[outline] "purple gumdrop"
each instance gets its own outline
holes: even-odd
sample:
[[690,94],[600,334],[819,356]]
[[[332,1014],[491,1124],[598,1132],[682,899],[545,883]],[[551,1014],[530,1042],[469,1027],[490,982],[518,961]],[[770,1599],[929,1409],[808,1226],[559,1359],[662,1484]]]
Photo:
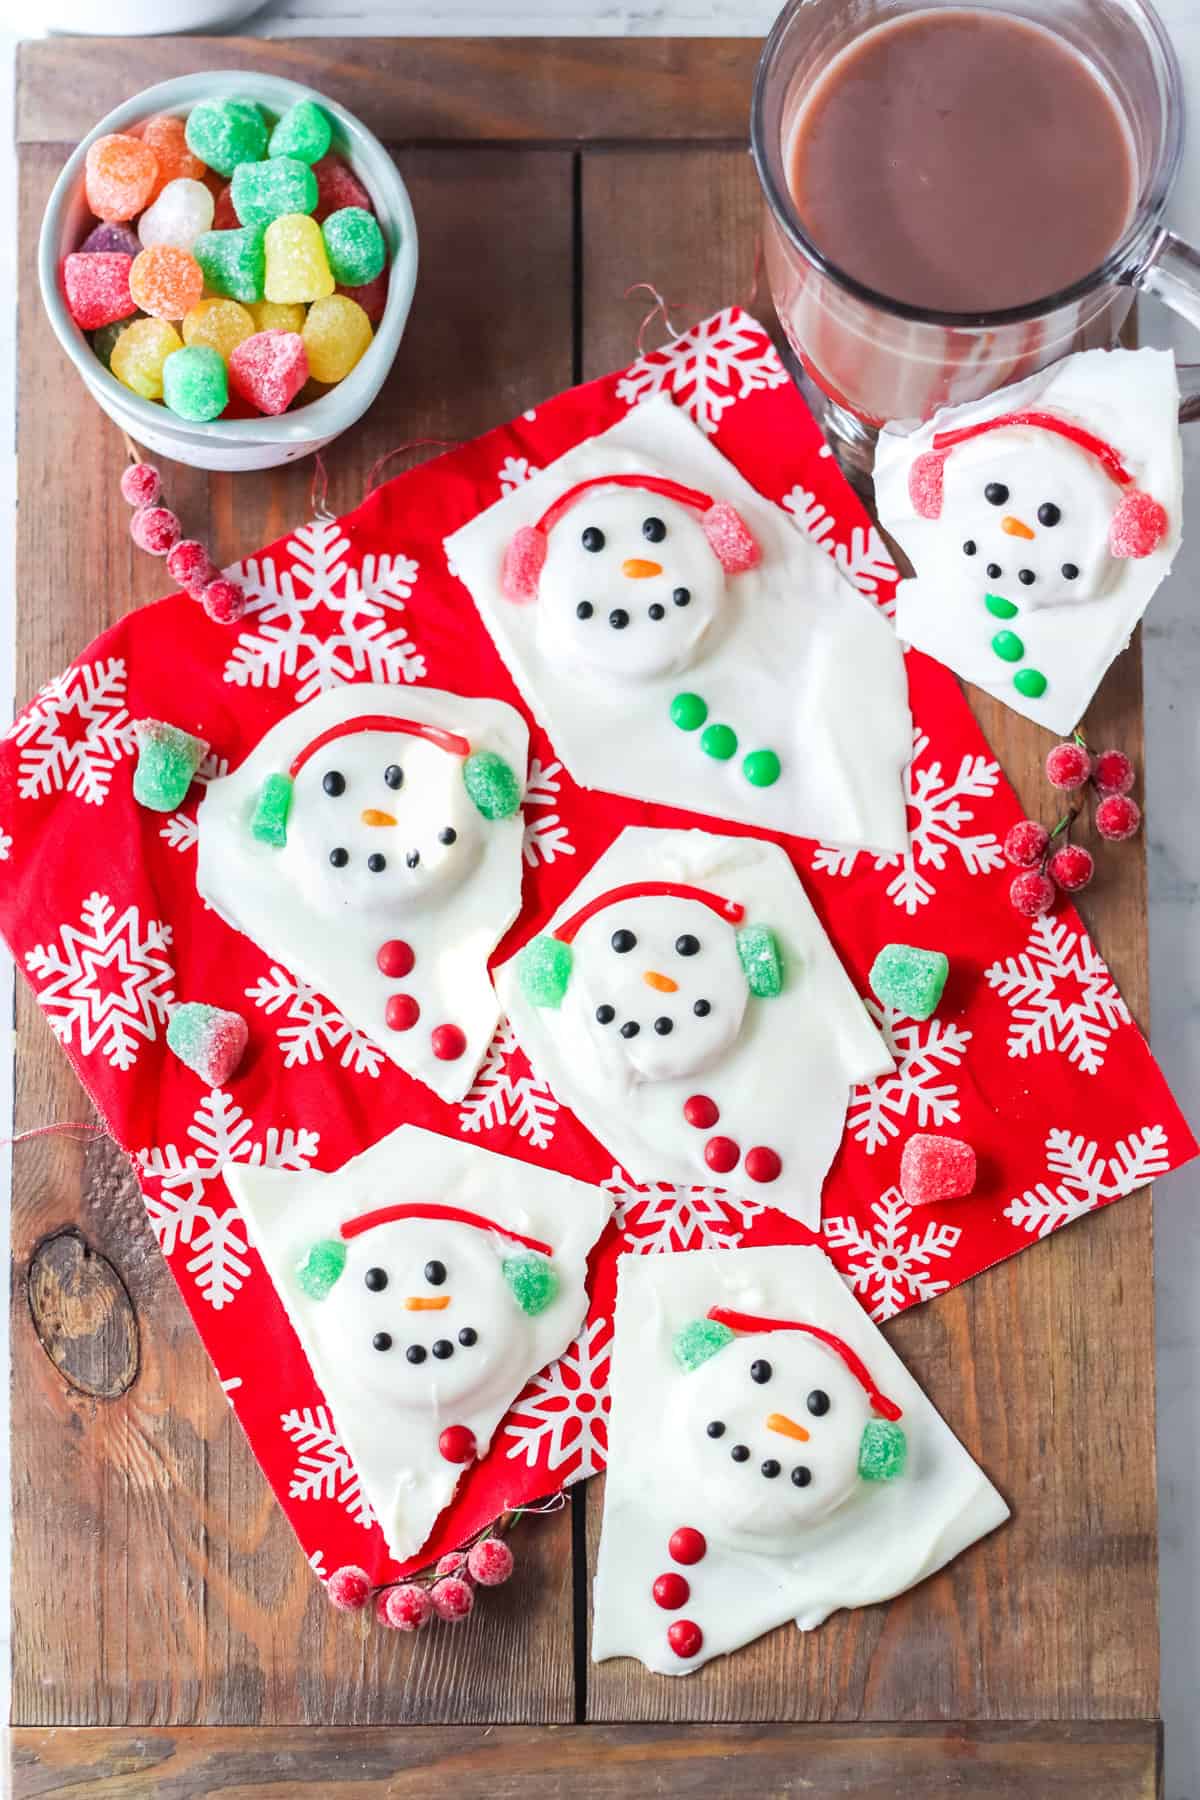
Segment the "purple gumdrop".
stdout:
[[79,253],[85,254],[108,253],[116,252],[137,257],[143,247],[136,233],[129,224],[102,222],[95,226],[79,247]]

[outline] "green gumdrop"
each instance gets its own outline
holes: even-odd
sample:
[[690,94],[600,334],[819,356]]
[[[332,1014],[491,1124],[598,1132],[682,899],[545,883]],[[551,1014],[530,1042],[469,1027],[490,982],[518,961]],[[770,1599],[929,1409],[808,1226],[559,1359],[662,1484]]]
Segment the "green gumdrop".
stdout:
[[858,1472],[863,1480],[870,1482],[890,1481],[903,1475],[907,1459],[907,1441],[905,1433],[899,1425],[891,1421],[880,1419],[871,1419],[864,1428],[859,1449]]
[[350,206],[332,213],[323,221],[322,230],[328,263],[336,281],[345,286],[359,286],[373,281],[382,271],[386,262],[386,247],[382,232],[375,218],[363,208]]
[[1045,693],[1048,683],[1046,675],[1031,667],[1020,670],[1014,675],[1013,684],[1016,690],[1026,698],[1035,699],[1039,698]]
[[208,422],[220,416],[228,402],[228,379],[224,359],[214,347],[192,344],[175,351],[166,358],[163,365],[163,396],[166,407],[179,417],[194,422]]
[[492,751],[478,751],[468,756],[463,765],[463,777],[468,794],[482,816],[490,820],[503,820],[516,814],[521,804],[521,785],[515,773],[501,756]]
[[943,953],[899,944],[888,944],[880,951],[871,968],[869,980],[872,991],[881,1003],[912,1019],[925,1020],[932,1016],[942,997],[949,971],[948,957]]
[[231,298],[242,302],[261,301],[264,296],[266,262],[264,245],[266,225],[254,224],[236,229],[203,233],[194,243],[192,253],[203,273],[206,287],[212,295]]
[[733,1339],[735,1334],[730,1328],[714,1320],[705,1318],[690,1321],[677,1332],[672,1342],[672,1350],[676,1363],[686,1372],[692,1372],[707,1361]]
[[700,741],[702,751],[713,759],[724,761],[729,759],[736,753],[738,742],[736,734],[732,728],[727,725],[718,723],[709,726],[703,731]]
[[554,1302],[559,1290],[559,1278],[551,1262],[545,1257],[533,1251],[525,1251],[506,1259],[502,1266],[503,1276],[522,1312],[531,1317],[541,1314]]
[[778,943],[773,932],[767,926],[751,924],[740,928],[736,933],[736,945],[750,991],[756,997],[776,997],[782,992],[784,978],[783,962]]
[[273,773],[266,777],[259,792],[250,824],[250,833],[255,840],[276,848],[286,845],[286,831],[293,793],[293,782],[287,774]]
[[772,785],[778,780],[781,772],[781,763],[777,753],[769,749],[761,749],[750,753],[744,758],[742,766],[744,776],[753,786],[764,787]]
[[328,117],[314,101],[306,99],[298,102],[280,117],[269,137],[268,155],[273,158],[292,157],[309,164],[319,161],[329,150],[332,139],[332,128]]
[[317,205],[318,189],[315,175],[307,163],[296,158],[279,156],[273,160],[242,164],[234,171],[229,195],[241,225],[268,224],[274,219],[288,214],[311,213]]
[[689,732],[699,729],[708,717],[708,706],[700,695],[689,692],[682,692],[673,698],[670,708],[671,721],[680,729]]
[[241,163],[258,161],[266,155],[268,132],[265,118],[257,105],[250,101],[228,99],[198,103],[191,111],[184,130],[188,148],[207,166],[229,179]]
[[140,805],[159,812],[172,812],[181,805],[197,770],[208,749],[205,741],[174,726],[157,720],[145,719],[135,722],[134,731],[138,749],[138,758],[133,777],[133,795]]
[[573,953],[569,945],[550,935],[541,935],[531,940],[520,953],[518,961],[518,979],[522,993],[533,1005],[544,1008],[559,1009],[566,992],[573,962]]
[[319,1240],[311,1246],[305,1259],[296,1272],[297,1284],[306,1296],[315,1301],[324,1300],[344,1271],[347,1258],[347,1247],[341,1240]]

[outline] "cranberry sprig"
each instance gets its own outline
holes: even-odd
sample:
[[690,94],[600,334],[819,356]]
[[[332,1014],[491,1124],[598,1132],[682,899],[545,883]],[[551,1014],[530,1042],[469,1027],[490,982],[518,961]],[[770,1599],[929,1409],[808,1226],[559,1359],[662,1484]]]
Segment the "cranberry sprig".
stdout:
[[374,1602],[376,1620],[387,1628],[410,1632],[422,1629],[434,1618],[455,1623],[467,1617],[474,1609],[476,1589],[500,1586],[511,1577],[514,1567],[513,1552],[503,1536],[519,1515],[519,1510],[502,1515],[495,1524],[484,1529],[464,1547],[444,1554],[434,1568],[396,1582],[373,1585],[365,1571],[351,1564],[333,1571],[326,1580],[326,1590],[333,1607],[343,1611],[361,1611]]
[[1047,755],[1045,767],[1048,780],[1059,792],[1080,796],[1050,830],[1031,818],[1020,821],[1009,830],[1003,846],[1006,859],[1020,871],[1010,886],[1010,899],[1016,911],[1031,918],[1051,911],[1059,891],[1075,894],[1092,882],[1096,859],[1087,848],[1071,841],[1071,832],[1086,811],[1089,791],[1095,800],[1094,822],[1097,833],[1104,841],[1121,842],[1135,835],[1142,821],[1139,807],[1129,796],[1136,776],[1133,763],[1125,753],[1114,748],[1094,756],[1078,731],[1071,741],[1058,744]]
[[246,611],[246,597],[241,584],[223,575],[199,540],[183,539],[181,522],[176,514],[162,503],[162,483],[158,470],[151,464],[135,460],[123,473],[120,485],[122,496],[134,510],[130,523],[130,534],[137,546],[153,556],[165,556],[168,573],[182,590],[201,603],[207,615],[219,624],[237,623]]

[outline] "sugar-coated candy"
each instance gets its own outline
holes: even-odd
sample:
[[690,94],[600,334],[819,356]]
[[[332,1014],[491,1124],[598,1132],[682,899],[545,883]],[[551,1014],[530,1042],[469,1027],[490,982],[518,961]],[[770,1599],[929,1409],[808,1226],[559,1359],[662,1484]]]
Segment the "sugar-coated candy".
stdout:
[[386,306],[389,284],[389,275],[386,269],[372,281],[358,286],[339,284],[336,291],[360,305],[373,326],[377,328],[383,317]]
[[301,336],[294,332],[267,330],[248,337],[234,349],[229,362],[229,379],[234,390],[264,414],[275,415],[283,413],[307,381],[309,372],[306,349]]
[[884,946],[875,959],[869,977],[871,989],[880,1003],[912,1019],[925,1020],[932,1016],[942,997],[949,971],[948,957],[941,952],[893,943]]
[[736,935],[736,947],[750,990],[756,997],[765,998],[777,997],[783,990],[784,974],[782,960],[775,935],[769,928],[760,924],[750,924],[739,929]]
[[145,207],[154,189],[158,171],[157,159],[152,149],[140,139],[127,134],[120,133],[101,136],[88,149],[85,160],[85,194],[89,208],[99,219],[107,221],[128,221]]
[[137,306],[154,318],[179,321],[203,295],[204,279],[200,266],[190,253],[167,244],[157,244],[143,250],[134,261],[129,273],[130,291]]
[[187,1002],[177,1006],[170,1016],[166,1033],[168,1048],[210,1088],[221,1088],[235,1073],[243,1057],[248,1039],[248,1025],[240,1013],[199,1002]]
[[472,1577],[482,1586],[489,1587],[501,1585],[511,1577],[515,1565],[512,1550],[503,1539],[489,1535],[472,1545],[467,1555],[467,1568]]
[[380,1621],[393,1629],[409,1632],[423,1629],[435,1615],[435,1607],[428,1587],[415,1582],[405,1582],[389,1589],[381,1599],[379,1609]]
[[520,808],[522,796],[520,781],[508,763],[497,752],[482,750],[468,756],[463,765],[463,779],[468,793],[475,806],[487,820],[500,820],[513,817]]
[[170,114],[159,114],[151,117],[141,128],[140,134],[143,142],[153,150],[157,164],[157,180],[150,198],[152,202],[167,184],[177,179],[204,180],[205,164],[187,147],[185,120]]
[[123,472],[119,484],[122,497],[130,506],[137,508],[153,506],[160,498],[162,490],[161,478],[157,469],[149,463],[137,462],[130,464]]
[[218,351],[207,345],[198,344],[183,347],[165,360],[163,371],[164,403],[176,415],[192,422],[208,422],[220,416],[228,402],[228,379],[224,360]]
[[205,587],[201,595],[202,604],[207,615],[219,624],[234,623],[244,615],[247,603],[245,592],[241,584],[228,577],[218,576]]
[[152,555],[166,556],[181,536],[181,526],[175,513],[165,506],[152,505],[137,508],[130,519],[130,534],[137,547]]
[[106,368],[110,368],[112,353],[120,336],[130,323],[129,319],[121,319],[101,327],[91,334],[91,344],[94,353]]
[[255,841],[281,848],[286,842],[286,829],[292,801],[293,783],[287,775],[276,772],[267,776],[260,788],[250,825],[250,832]]
[[146,317],[135,321],[126,328],[113,349],[110,366],[113,375],[142,398],[153,400],[162,398],[162,368],[167,357],[182,347],[182,340],[171,324],[161,319]]
[[541,934],[531,939],[520,952],[517,967],[518,980],[522,992],[532,1005],[558,1010],[567,990],[573,959],[572,947],[550,934]]
[[271,158],[296,158],[308,164],[315,164],[328,152],[332,137],[332,128],[327,115],[313,100],[307,99],[298,102],[281,115],[271,133],[268,149]]
[[239,223],[232,199],[232,183],[225,183],[216,194],[214,211],[213,228],[219,230],[237,229]]
[[672,1350],[675,1361],[684,1372],[693,1372],[731,1341],[734,1334],[729,1327],[717,1321],[704,1318],[693,1320],[686,1324],[676,1333],[672,1342]]
[[366,1571],[355,1565],[345,1565],[331,1572],[326,1581],[326,1593],[332,1605],[339,1611],[359,1611],[365,1607],[370,1597],[371,1583]]
[[328,215],[342,208],[353,206],[372,210],[370,196],[344,160],[335,153],[329,153],[313,166],[318,186],[318,201],[314,216],[322,223]]
[[873,1417],[864,1427],[859,1450],[858,1472],[863,1481],[874,1482],[893,1480],[903,1474],[907,1459],[907,1440],[903,1429],[893,1421]]
[[75,252],[65,259],[62,271],[62,286],[67,307],[74,321],[84,330],[92,330],[134,314],[138,308],[131,294],[130,281],[134,260],[124,253],[84,254]]
[[197,540],[180,538],[167,554],[166,567],[171,577],[190,597],[199,600],[207,586],[220,577],[220,572],[212,562],[204,545]]
[[551,1260],[533,1251],[522,1251],[505,1259],[502,1265],[502,1274],[521,1311],[528,1316],[538,1316],[552,1304],[559,1292],[559,1278]]
[[143,248],[163,243],[189,252],[197,238],[211,228],[214,214],[214,199],[204,182],[188,178],[178,178],[164,186],[157,198],[143,213],[138,223],[138,235]]
[[302,1293],[310,1299],[321,1301],[327,1298],[344,1271],[347,1255],[346,1244],[340,1240],[323,1239],[310,1246],[303,1262],[296,1270],[296,1281]]
[[260,332],[275,330],[298,334],[302,330],[306,315],[306,308],[300,302],[278,302],[261,300],[249,304],[247,308],[253,320],[255,331]]
[[356,365],[370,345],[373,335],[369,319],[356,302],[335,294],[316,302],[311,306],[301,335],[307,352],[310,372],[316,380],[328,384],[340,382]]
[[101,222],[94,227],[80,245],[77,253],[87,255],[105,253],[118,253],[136,257],[142,246],[136,231],[126,222]]
[[216,350],[226,363],[238,345],[255,332],[254,322],[249,312],[238,302],[223,298],[200,300],[184,317],[181,330],[185,346],[202,345]]
[[903,1197],[910,1205],[925,1205],[967,1197],[974,1190],[977,1172],[975,1150],[966,1140],[917,1132],[907,1140],[901,1157],[900,1186]]
[[275,301],[316,301],[333,293],[334,283],[326,256],[320,228],[314,219],[304,214],[294,213],[273,220],[265,229],[266,272],[264,293],[267,299]]
[[180,806],[208,749],[204,740],[177,727],[159,720],[147,718],[135,721],[133,728],[138,753],[133,778],[133,797],[142,806],[158,812],[172,812]]
[[310,214],[317,202],[317,183],[311,167],[296,158],[281,156],[272,160],[242,164],[233,174],[230,197],[241,224],[268,223],[287,214]]
[[209,231],[196,241],[192,251],[202,271],[204,281],[214,294],[245,303],[263,299],[265,276],[265,227],[259,224],[230,230]]
[[383,271],[387,257],[385,241],[377,221],[371,213],[361,207],[346,207],[331,214],[323,221],[322,230],[327,258],[336,283],[361,286],[372,281]]
[[202,102],[191,109],[186,126],[186,142],[189,149],[209,168],[226,177],[231,177],[242,163],[259,161],[265,156],[268,137],[266,121],[259,107],[252,102],[234,99]]

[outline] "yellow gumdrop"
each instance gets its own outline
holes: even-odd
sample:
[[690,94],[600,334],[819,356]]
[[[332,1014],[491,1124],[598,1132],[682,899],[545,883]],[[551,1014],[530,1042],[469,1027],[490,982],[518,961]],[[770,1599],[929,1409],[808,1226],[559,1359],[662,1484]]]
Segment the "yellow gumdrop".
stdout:
[[298,334],[302,331],[305,318],[305,306],[298,302],[277,302],[261,300],[248,303],[246,309],[253,318],[255,332],[278,330]]
[[183,348],[182,340],[171,323],[155,317],[146,317],[137,320],[122,333],[113,350],[110,367],[113,375],[141,398],[159,401],[163,395],[163,366],[168,356]]
[[200,300],[185,316],[181,326],[184,345],[209,347],[217,351],[226,364],[233,350],[257,329],[248,309],[234,300],[222,298]]
[[268,225],[264,239],[266,260],[265,299],[275,302],[311,302],[333,294],[335,283],[327,259],[320,226],[311,216],[297,213],[280,216]]
[[373,334],[370,322],[363,308],[356,302],[343,295],[332,295],[318,301],[311,306],[301,335],[307,355],[310,375],[317,381],[327,384],[339,383],[355,366],[371,343]]

